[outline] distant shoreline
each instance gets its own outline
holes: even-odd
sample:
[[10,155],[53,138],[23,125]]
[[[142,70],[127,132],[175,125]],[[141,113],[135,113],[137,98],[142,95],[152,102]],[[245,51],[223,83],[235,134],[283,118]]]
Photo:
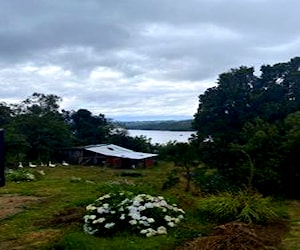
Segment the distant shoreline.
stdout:
[[118,125],[125,128],[125,129],[138,130],[149,130],[170,131],[195,131],[192,126],[193,119],[188,119],[190,120],[184,120],[176,121],[172,120],[168,121],[140,121],[122,122],[118,122]]

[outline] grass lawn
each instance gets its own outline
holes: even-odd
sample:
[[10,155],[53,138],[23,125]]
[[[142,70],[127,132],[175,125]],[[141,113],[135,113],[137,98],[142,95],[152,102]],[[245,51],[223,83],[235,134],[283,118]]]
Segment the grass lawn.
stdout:
[[[203,235],[209,235],[212,231],[212,225],[202,223],[197,212],[197,205],[201,197],[197,196],[197,192],[184,193],[185,183],[180,183],[175,187],[166,190],[162,190],[163,183],[167,180],[168,173],[173,167],[171,163],[161,163],[150,169],[119,170],[92,166],[59,166],[55,168],[41,167],[33,171],[42,170],[46,173],[39,180],[28,182],[7,182],[6,186],[0,189],[0,249],[73,249],[86,249],[90,250],[97,249],[112,249],[116,250],[123,249],[159,249],[163,250],[174,249],[190,239]],[[131,234],[126,232],[112,237],[97,237],[86,235],[83,231],[83,217],[85,213],[85,207],[103,194],[118,191],[132,191],[136,193],[143,193],[163,196],[172,203],[176,203],[186,211],[186,217],[184,221],[167,234],[148,238]],[[300,202],[292,201],[283,204],[288,208],[292,229],[285,237],[279,249],[295,250],[300,248],[300,212]]]
[[289,217],[290,215],[290,230],[286,236],[285,237],[281,245],[280,249],[285,250],[299,250],[300,248],[300,201],[289,201],[287,202]]
[[[120,170],[88,166],[59,166],[55,168],[42,168],[45,173],[38,181],[24,182],[7,182],[6,186],[0,189],[0,198],[5,199],[11,211],[0,222],[0,249],[12,249],[18,247],[18,249],[173,249],[177,245],[190,238],[195,237],[205,232],[206,228],[195,220],[193,208],[193,196],[184,192],[182,187],[162,191],[161,187],[166,180],[167,172],[172,168],[171,164],[164,163],[150,169]],[[158,236],[147,238],[128,234],[124,234],[112,237],[103,237],[99,238],[84,234],[82,229],[83,223],[82,218],[85,212],[85,207],[103,194],[120,190],[155,195],[161,195],[172,202],[176,203],[184,209],[188,210],[185,222],[167,235]],[[141,174],[132,178],[132,172]]]

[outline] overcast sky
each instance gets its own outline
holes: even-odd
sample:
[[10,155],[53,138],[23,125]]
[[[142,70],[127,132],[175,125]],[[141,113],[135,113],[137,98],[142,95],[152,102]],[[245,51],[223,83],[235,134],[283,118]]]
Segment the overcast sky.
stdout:
[[63,98],[61,107],[68,110],[87,109],[96,114],[103,113],[106,117],[123,120],[177,119],[191,117],[195,114],[198,104],[198,96],[208,88],[214,86],[219,74],[242,65],[253,66],[258,72],[261,65],[288,61],[300,53],[300,0],[294,0],[0,0],[0,100],[9,103],[17,103],[25,99],[35,92],[47,94],[55,94]]

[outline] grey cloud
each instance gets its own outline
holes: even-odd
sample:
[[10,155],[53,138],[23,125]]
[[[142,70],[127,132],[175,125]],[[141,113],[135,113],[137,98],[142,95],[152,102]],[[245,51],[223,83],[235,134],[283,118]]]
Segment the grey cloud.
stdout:
[[[58,94],[67,99],[68,107],[90,107],[95,112],[102,109],[114,113],[133,115],[148,110],[154,114],[164,112],[168,115],[172,107],[181,116],[185,109],[189,116],[195,112],[188,110],[197,103],[197,96],[216,81],[218,74],[240,65],[255,66],[257,71],[259,66],[288,60],[299,53],[300,36],[297,32],[300,22],[298,13],[300,5],[298,0],[186,0],[128,0],[124,1],[98,0],[87,0],[83,1],[65,0],[56,1],[46,0],[10,0],[0,2],[0,70],[0,85],[3,90],[0,95],[2,99],[24,99],[34,91],[38,91]],[[90,74],[100,66],[120,74],[119,77],[109,80],[105,78],[90,79]],[[69,71],[70,75],[45,74],[37,72],[53,65],[62,71]],[[35,72],[23,72],[22,68],[28,64],[39,69]],[[164,82],[172,83],[167,87]],[[183,90],[177,90],[181,84]]]

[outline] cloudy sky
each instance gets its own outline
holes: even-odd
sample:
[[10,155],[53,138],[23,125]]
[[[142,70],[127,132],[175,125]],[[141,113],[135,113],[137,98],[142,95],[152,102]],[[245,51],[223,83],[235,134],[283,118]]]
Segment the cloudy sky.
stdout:
[[242,65],[254,66],[258,72],[261,65],[288,61],[300,53],[300,20],[299,16],[300,0],[0,0],[0,100],[9,103],[17,103],[25,99],[35,92],[47,94],[55,94],[63,98],[61,107],[70,110],[85,108],[96,114],[103,113],[106,117],[123,120],[179,119],[192,117],[198,107],[198,96],[208,88],[214,86],[219,74]]

